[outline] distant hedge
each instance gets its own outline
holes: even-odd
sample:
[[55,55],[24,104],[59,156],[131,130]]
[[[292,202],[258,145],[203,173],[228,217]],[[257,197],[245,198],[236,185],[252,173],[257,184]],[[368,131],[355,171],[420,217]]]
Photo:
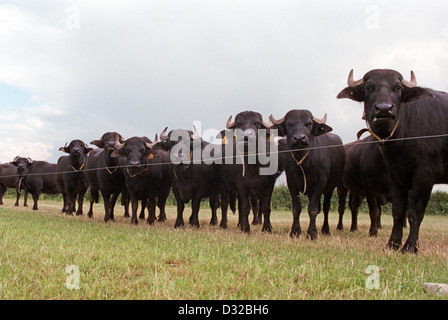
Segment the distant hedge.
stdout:
[[[271,209],[279,211],[292,211],[292,205],[291,196],[287,186],[283,185],[275,186],[271,200]],[[432,194],[426,209],[426,214],[433,215],[448,215],[448,193],[438,191]],[[337,212],[337,197],[336,190],[333,194],[332,198],[330,211]],[[306,213],[308,204],[308,198],[305,196],[301,196],[302,206],[302,212]],[[61,195],[42,195],[41,199],[63,200]],[[175,206],[176,204],[175,197],[171,191],[166,204],[170,206]],[[389,203],[382,207],[382,212],[386,214],[391,214],[392,205]],[[10,198],[15,198],[15,189],[8,189],[4,196]],[[209,208],[209,199],[203,199],[201,203],[201,208]],[[368,212],[368,207],[366,201],[364,201],[359,212]],[[86,194],[85,199],[86,203],[89,203],[90,196],[89,191]],[[347,200],[345,214],[350,214],[348,207],[348,198]],[[31,195],[28,200],[32,205],[32,199]],[[22,190],[21,203],[23,203],[23,192]],[[120,199],[118,199],[117,204],[119,204]],[[191,206],[191,201],[187,206]]]

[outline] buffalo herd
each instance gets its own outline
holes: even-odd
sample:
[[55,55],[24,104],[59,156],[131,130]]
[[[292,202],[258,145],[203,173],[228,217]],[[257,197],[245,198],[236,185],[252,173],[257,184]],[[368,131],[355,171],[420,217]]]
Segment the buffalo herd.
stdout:
[[[343,230],[342,220],[347,194],[352,215],[351,231],[357,230],[357,216],[360,204],[365,197],[368,204],[370,219],[369,236],[376,236],[381,225],[381,205],[388,201],[392,202],[393,229],[387,246],[395,250],[401,247],[402,252],[417,252],[420,226],[434,183],[448,183],[448,93],[417,86],[413,71],[409,82],[396,70],[376,69],[366,73],[360,80],[355,80],[351,69],[348,78],[348,85],[336,96],[364,103],[363,118],[369,127],[359,132],[357,141],[345,145],[326,122],[326,115],[321,119],[317,118],[308,110],[291,110],[284,115],[270,116],[267,123],[258,112],[244,111],[229,117],[224,130],[217,136],[219,144],[203,141],[196,130],[164,130],[152,140],[146,137],[133,137],[126,139],[116,132],[107,132],[100,139],[89,142],[98,148],[90,148],[84,141],[74,140],[59,149],[68,155],[61,156],[56,164],[18,156],[10,163],[0,164],[0,205],[6,188],[16,188],[18,206],[21,190],[25,190],[25,206],[28,194],[33,195],[33,209],[38,210],[39,194],[63,194],[62,213],[82,215],[84,196],[90,187],[90,206],[87,216],[93,217],[93,204],[97,202],[101,193],[104,203],[104,221],[114,220],[114,208],[119,195],[132,224],[136,224],[147,215],[148,224],[166,220],[165,205],[171,190],[177,202],[177,215],[174,228],[184,226],[183,212],[185,204],[191,201],[192,211],[189,221],[190,226],[199,227],[199,213],[201,200],[208,197],[212,213],[210,224],[218,224],[218,209],[222,210],[220,228],[227,228],[227,215],[228,205],[235,211],[236,198],[239,217],[238,225],[242,232],[250,233],[249,213],[252,209],[255,223],[262,223],[262,231],[271,232],[271,197],[278,176],[284,171],[292,200],[293,221],[289,236],[298,237],[301,233],[299,219],[302,208],[301,196],[307,196],[309,221],[307,237],[313,240],[317,238],[316,218],[321,209],[325,215],[321,233],[330,234],[328,216],[332,194],[337,189],[339,220],[337,230]],[[406,216],[409,222],[409,235],[403,246],[402,239]],[[361,140],[360,135],[368,131],[371,135]]]

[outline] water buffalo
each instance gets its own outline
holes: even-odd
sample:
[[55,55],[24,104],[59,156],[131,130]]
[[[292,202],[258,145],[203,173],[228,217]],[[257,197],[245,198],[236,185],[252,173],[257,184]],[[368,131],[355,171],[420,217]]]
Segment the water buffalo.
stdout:
[[339,214],[338,230],[342,230],[343,226],[342,221],[347,193],[350,192],[349,205],[352,215],[352,220],[351,231],[357,231],[357,215],[363,199],[366,198],[368,204],[371,223],[369,233],[370,236],[377,236],[380,225],[380,220],[381,204],[385,204],[390,193],[387,178],[387,171],[378,145],[374,137],[370,136],[345,145],[346,157],[346,162],[342,179],[343,185],[338,187],[338,197],[339,204],[338,208]]
[[[64,199],[64,203],[62,211],[66,213],[66,215],[73,215],[73,212],[76,211],[76,215],[83,215],[83,207],[84,196],[88,188],[88,180],[85,168],[87,160],[87,154],[94,149],[91,148],[81,140],[72,140],[70,144],[60,148],[59,150],[69,154],[68,156],[63,156],[58,159],[57,167],[56,180],[62,192]],[[75,206],[76,198],[78,201],[78,209],[75,210]]]
[[[7,188],[14,188],[16,191],[16,199],[15,206],[19,206],[19,202],[21,194],[21,188],[22,188],[20,179],[17,174],[17,168],[11,163],[4,163],[0,165],[0,205],[3,205],[3,196]],[[24,204],[22,205],[27,206],[27,195],[28,197],[27,191],[25,191]]]
[[[231,115],[228,119],[222,149],[223,158],[227,160],[231,158],[231,164],[224,160],[221,166],[222,177],[224,184],[222,191],[223,220],[220,225],[227,227],[227,214],[226,209],[230,190],[237,192],[238,198],[239,223],[241,231],[246,233],[250,233],[250,226],[248,218],[251,207],[251,200],[254,206],[258,204],[258,209],[262,214],[264,218],[262,231],[272,232],[272,226],[270,221],[271,205],[271,198],[276,179],[282,171],[281,166],[278,162],[278,154],[271,153],[271,136],[269,132],[269,128],[270,124],[264,122],[261,114],[253,111],[244,111],[237,114],[233,123]],[[275,160],[277,165],[273,172],[266,173],[262,173],[261,169],[265,169],[271,165],[260,161],[260,154],[266,155],[269,160]],[[264,149],[260,148],[261,145],[267,146]],[[242,137],[237,137],[239,133]]]
[[381,141],[380,148],[388,174],[392,199],[393,229],[387,246],[395,250],[399,249],[402,243],[403,227],[407,212],[410,229],[408,237],[402,248],[402,252],[417,252],[418,248],[419,228],[424,216],[425,211],[434,183],[448,183],[448,94],[440,91],[419,87],[411,70],[411,81],[406,81],[398,71],[387,69],[376,69],[368,72],[360,80],[354,80],[352,69],[348,75],[348,86],[338,94],[337,98],[347,98],[360,102],[364,102],[364,113],[363,118],[367,121],[371,134]]
[[307,236],[312,239],[317,239],[317,230],[315,221],[320,208],[320,197],[324,195],[323,209],[324,215],[324,222],[321,230],[323,234],[329,234],[328,214],[334,189],[341,184],[345,161],[345,151],[340,137],[330,132],[332,128],[326,124],[326,114],[323,120],[315,118],[309,110],[291,110],[282,118],[276,121],[271,114],[270,120],[273,124],[272,128],[277,128],[280,136],[286,136],[287,144],[290,151],[283,154],[287,183],[292,199],[293,222],[290,234],[292,236],[299,236],[301,232],[299,219],[302,207],[299,196],[301,192],[309,197],[308,213],[310,220]]
[[61,194],[61,189],[56,181],[56,173],[57,165],[55,164],[44,161],[34,161],[30,158],[21,157],[17,156],[12,163],[16,168],[18,177],[21,181],[21,185],[26,191],[32,195],[34,203],[33,206],[33,210],[38,210],[38,202],[40,194],[44,193],[47,194]]
[[138,201],[142,201],[142,205],[146,205],[148,212],[147,222],[151,224],[156,220],[155,213],[155,209],[159,187],[163,182],[162,170],[158,164],[154,165],[154,162],[151,156],[152,147],[154,143],[149,140],[145,137],[131,137],[119,145],[111,155],[113,157],[124,157],[124,169],[125,184],[132,210],[131,221],[132,224],[138,224],[137,212],[138,208]]
[[114,206],[119,195],[125,187],[125,180],[119,157],[111,157],[112,152],[116,150],[119,145],[124,142],[123,136],[116,132],[107,132],[98,140],[92,141],[89,143],[98,147],[89,154],[86,165],[91,196],[90,201],[90,208],[87,215],[90,219],[93,215],[93,204],[98,197],[99,190],[103,196],[105,213],[104,220],[106,223],[109,219],[114,220]]
[[[217,209],[219,205],[219,201],[221,182],[219,168],[216,163],[205,163],[202,157],[202,151],[210,144],[200,138],[196,128],[194,132],[181,129],[177,130],[173,130],[166,134],[167,127],[160,135],[160,142],[153,147],[156,148],[161,148],[170,154],[171,163],[168,167],[173,193],[176,199],[177,207],[177,216],[174,227],[177,228],[184,225],[183,214],[185,203],[192,202],[192,212],[189,220],[189,224],[194,227],[199,227],[199,212],[201,200],[208,197],[212,213],[210,224],[217,224]],[[193,158],[194,151],[199,153],[199,158]]]

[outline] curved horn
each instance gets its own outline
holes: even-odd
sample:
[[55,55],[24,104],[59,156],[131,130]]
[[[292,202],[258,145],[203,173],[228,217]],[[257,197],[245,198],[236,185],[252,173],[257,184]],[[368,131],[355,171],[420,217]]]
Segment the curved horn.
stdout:
[[13,160],[13,162],[16,162],[18,160],[19,156],[16,156]]
[[264,127],[269,128],[272,124],[271,120],[269,123],[266,123],[263,121],[261,122]]
[[166,132],[168,128],[167,126],[162,132],[160,135],[160,140],[163,141],[168,140],[169,137],[166,135]]
[[349,87],[355,87],[362,84],[363,83],[363,79],[362,78],[358,80],[355,81],[353,77],[353,70],[352,68],[349,74],[347,82]]
[[272,123],[271,127],[273,125],[277,125],[281,124],[285,121],[285,117],[282,118],[278,120],[274,119],[273,115],[271,114],[269,117],[270,123]]
[[27,157],[28,162],[31,164],[33,163],[33,160],[29,157]]
[[313,120],[318,123],[321,124],[325,124],[327,120],[327,114],[325,113],[323,118],[321,119],[320,119],[313,117]]
[[235,122],[231,122],[232,116],[232,114],[228,119],[226,124],[226,128],[229,129],[234,127],[235,126]]
[[414,73],[411,69],[411,79],[412,80],[408,81],[404,79],[402,79],[403,86],[404,84],[405,86],[410,88],[418,86],[417,85],[416,78]]
[[198,139],[200,138],[199,133],[196,127],[193,125],[194,131],[193,130],[193,135],[190,137],[193,139]]
[[154,144],[155,144],[159,142],[158,138],[158,134],[156,132],[155,137]]

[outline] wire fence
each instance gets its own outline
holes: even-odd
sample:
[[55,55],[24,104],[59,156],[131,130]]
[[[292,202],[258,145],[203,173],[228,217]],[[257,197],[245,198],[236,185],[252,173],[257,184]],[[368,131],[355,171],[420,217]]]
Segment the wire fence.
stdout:
[[[357,145],[380,144],[402,141],[429,139],[448,137],[448,134],[439,134],[437,135],[431,135],[397,138],[392,138],[385,140],[377,140],[365,141],[359,140],[343,144],[319,146],[303,148],[280,150],[269,152],[258,152],[250,153],[249,156],[269,156],[301,151],[308,151],[325,149],[336,148],[340,148],[341,146],[350,145],[356,143]],[[137,168],[141,168],[155,166],[169,165],[173,163],[171,162],[159,162],[147,163],[136,165],[121,165],[106,167],[84,168],[78,171],[87,172],[91,171],[110,170]],[[207,158],[216,164],[218,160],[227,165],[225,159],[241,159],[242,154],[237,155],[214,157]],[[70,171],[54,172],[30,173],[25,174],[28,176],[37,176],[61,174],[72,173],[79,170],[68,170]],[[201,156],[201,159],[191,159],[188,161],[183,161],[182,164],[201,164],[204,160]],[[7,175],[0,175],[0,178],[18,177],[18,174],[9,174]],[[218,149],[221,145],[217,144],[216,146]]]

